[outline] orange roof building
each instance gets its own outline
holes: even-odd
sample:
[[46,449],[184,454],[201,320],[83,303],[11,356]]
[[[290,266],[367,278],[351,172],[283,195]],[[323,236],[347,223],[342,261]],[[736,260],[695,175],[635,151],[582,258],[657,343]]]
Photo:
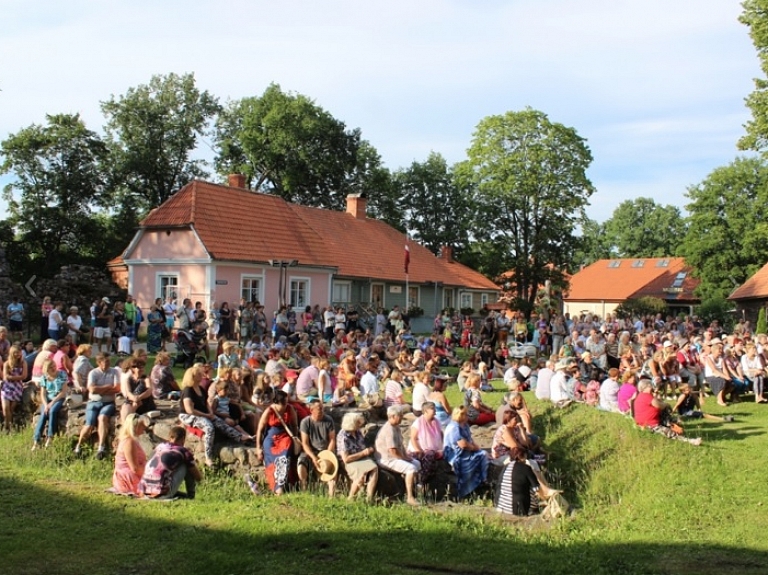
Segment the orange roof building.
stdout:
[[[453,260],[450,248],[443,248],[440,258],[389,225],[366,216],[365,196],[349,195],[345,212],[308,207],[289,203],[278,197],[246,190],[243,176],[231,176],[227,186],[197,180],[190,182],[143,220],[135,237],[122,255],[128,278],[128,289],[139,302],[147,305],[157,297],[191,298],[209,307],[213,301],[236,303],[243,299],[263,302],[267,312],[274,311],[282,300],[301,312],[307,305],[348,304],[366,304],[385,307],[417,305],[430,316],[444,307],[471,307],[477,310],[485,303],[497,300],[498,287],[483,275]],[[406,243],[411,251],[407,279],[404,268]],[[120,268],[113,260],[110,264],[116,271]]]
[[701,302],[693,293],[700,281],[691,275],[691,269],[681,257],[660,258],[604,259],[596,262],[574,274],[570,280],[570,285],[564,298],[564,311],[574,315],[589,312],[603,317],[612,312],[625,300],[649,296],[665,300],[671,311],[682,311],[690,314],[692,306]]
[[735,302],[746,318],[754,323],[755,325],[760,308],[768,306],[768,263],[767,263],[731,294],[728,299]]

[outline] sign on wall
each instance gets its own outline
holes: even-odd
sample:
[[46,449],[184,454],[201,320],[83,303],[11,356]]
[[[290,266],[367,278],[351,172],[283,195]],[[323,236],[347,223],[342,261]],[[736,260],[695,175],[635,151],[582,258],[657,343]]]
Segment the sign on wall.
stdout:
[[389,293],[398,294],[402,293],[402,286],[396,285],[390,285],[389,288]]

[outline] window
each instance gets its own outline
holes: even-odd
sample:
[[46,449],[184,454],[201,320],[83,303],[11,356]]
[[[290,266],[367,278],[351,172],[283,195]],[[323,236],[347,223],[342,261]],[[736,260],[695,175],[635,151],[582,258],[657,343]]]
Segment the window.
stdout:
[[450,309],[454,307],[454,294],[452,289],[444,289],[443,296],[443,307],[446,309]]
[[681,272],[677,274],[675,279],[672,285],[673,288],[681,288],[684,281],[687,276],[687,272]]
[[333,282],[332,291],[332,303],[347,303],[351,302],[351,282]]
[[635,268],[641,268],[644,266],[645,262],[645,260],[634,260],[632,264],[632,267]]
[[662,259],[657,262],[656,267],[665,268],[667,268],[669,265],[669,259]]
[[245,299],[246,302],[262,301],[261,294],[261,277],[242,276],[241,281],[241,297]]
[[157,297],[162,297],[164,301],[168,296],[175,300],[179,298],[178,292],[179,292],[178,286],[179,282],[178,274],[157,274]]
[[309,279],[290,279],[290,287],[289,306],[297,310],[303,310],[309,303]]
[[408,291],[408,307],[419,306],[419,286],[409,286]]
[[460,296],[460,308],[472,308],[472,293],[462,292]]
[[487,305],[488,303],[488,295],[487,293],[483,293],[482,295],[481,293],[481,307]]
[[620,260],[610,260],[608,264],[608,268],[617,268],[620,266],[621,262]]

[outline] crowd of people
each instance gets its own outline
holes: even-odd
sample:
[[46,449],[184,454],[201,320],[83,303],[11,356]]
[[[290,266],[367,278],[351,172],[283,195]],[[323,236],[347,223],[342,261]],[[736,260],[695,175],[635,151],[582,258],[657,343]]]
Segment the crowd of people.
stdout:
[[[269,325],[259,302],[244,302],[230,310],[226,302],[207,314],[200,303],[156,300],[146,317],[129,295],[123,303],[106,297],[92,303],[90,328],[63,316],[63,304],[45,299],[49,336],[38,351],[29,341],[11,346],[8,329],[0,328],[3,418],[8,431],[25,382],[30,380],[39,390],[40,413],[33,436],[33,450],[52,441],[60,408],[74,396],[86,403],[86,419],[74,450],[79,456],[94,432],[98,439],[96,458],[103,459],[109,451],[108,438],[120,396],[120,440],[115,452],[115,491],[153,497],[175,497],[183,482],[190,498],[201,475],[183,440],[188,432],[200,436],[204,446],[204,465],[213,466],[215,432],[235,442],[253,445],[263,462],[269,490],[278,495],[320,479],[334,495],[339,472],[349,477],[349,498],[364,493],[372,501],[381,470],[403,477],[406,501],[413,506],[443,459],[456,477],[455,497],[464,499],[487,488],[490,465],[502,466],[494,500],[499,510],[523,516],[538,507],[537,499],[553,495],[541,469],[545,452],[521,392],[532,388],[537,398],[564,407],[579,401],[603,410],[631,415],[638,425],[665,436],[698,445],[701,439],[685,437],[680,424],[689,417],[725,418],[704,413],[702,405],[709,394],[723,407],[748,391],[762,404],[768,337],[752,334],[748,323],[738,323],[730,335],[723,334],[716,322],[704,327],[693,316],[680,321],[659,316],[625,320],[615,317],[553,315],[548,318],[491,312],[476,326],[471,320],[447,313],[438,314],[432,335],[412,336],[406,316],[395,306],[387,315],[380,309],[367,326],[356,314],[334,306],[308,308],[300,315],[282,306]],[[157,399],[178,400],[180,425],[147,463],[135,440],[150,424]],[[384,404],[388,417],[372,445],[366,445],[362,431],[365,421],[359,409],[347,412],[338,433],[326,411],[330,407],[374,408]],[[182,381],[176,381],[166,346],[178,332],[192,333],[200,359],[185,370]],[[472,425],[496,425],[489,453],[473,440]],[[498,409],[490,406],[485,398],[493,379],[502,379],[508,391]],[[461,405],[451,406],[444,391],[453,380],[444,370],[457,366]],[[147,349],[131,348],[143,320],[148,321]],[[512,354],[511,347],[534,346],[537,358]],[[125,356],[120,365],[112,367],[110,352]],[[404,417],[411,429],[406,442],[401,431]],[[148,352],[156,355],[151,370],[147,369]],[[259,484],[247,476],[251,490],[259,491]],[[78,308],[70,308],[68,317],[78,317]]]

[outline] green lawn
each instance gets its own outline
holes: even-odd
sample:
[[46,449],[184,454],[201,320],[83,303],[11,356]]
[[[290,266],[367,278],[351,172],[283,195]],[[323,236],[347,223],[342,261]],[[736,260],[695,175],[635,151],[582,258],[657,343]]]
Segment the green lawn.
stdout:
[[[582,406],[559,412],[529,397],[536,424],[552,454],[550,473],[575,507],[574,515],[547,528],[503,522],[492,513],[479,513],[489,502],[414,510],[403,504],[367,506],[310,494],[292,494],[282,498],[252,496],[240,477],[230,477],[221,470],[207,475],[196,500],[167,503],[136,501],[104,493],[110,483],[111,463],[72,457],[69,441],[60,439],[47,451],[30,453],[31,429],[0,440],[0,574],[86,574],[203,573],[209,575],[243,573],[316,573],[353,574],[428,573],[697,574],[768,574],[768,489],[765,478],[767,407],[744,402],[726,409],[738,419],[730,425],[710,422],[686,425],[687,433],[704,437],[704,445],[698,448],[639,431],[626,419]],[[488,403],[496,407],[502,393],[487,394]],[[458,400],[454,386],[450,400]]]

